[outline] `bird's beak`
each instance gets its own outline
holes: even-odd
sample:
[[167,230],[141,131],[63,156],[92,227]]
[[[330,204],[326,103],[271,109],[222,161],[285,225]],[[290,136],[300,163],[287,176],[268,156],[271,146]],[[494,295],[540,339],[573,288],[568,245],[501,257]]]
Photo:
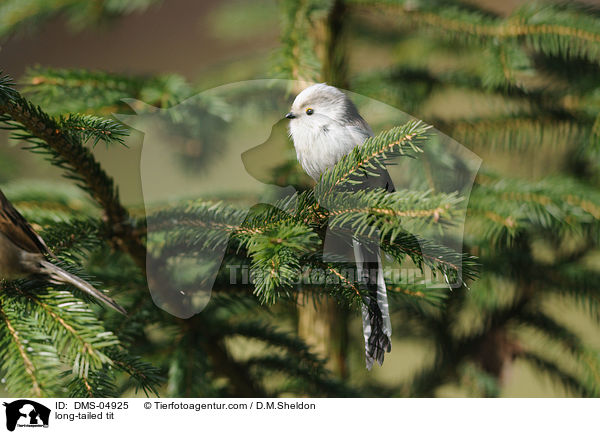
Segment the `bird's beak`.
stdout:
[[285,115],[285,118],[289,119],[293,119],[296,118],[295,114],[292,112],[290,112]]

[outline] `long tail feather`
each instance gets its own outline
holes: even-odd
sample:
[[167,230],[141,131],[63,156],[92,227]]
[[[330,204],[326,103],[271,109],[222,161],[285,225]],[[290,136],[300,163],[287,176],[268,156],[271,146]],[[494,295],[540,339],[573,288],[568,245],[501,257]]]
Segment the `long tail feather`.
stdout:
[[47,261],[42,261],[41,266],[44,273],[50,276],[51,280],[56,283],[66,283],[74,286],[84,292],[96,298],[123,315],[127,315],[127,311],[111,298],[95,288],[85,281],[78,277]]
[[391,351],[391,338],[392,330],[382,265],[379,253],[370,252],[357,241],[353,239],[353,245],[358,274],[369,290],[369,297],[362,306],[363,333],[365,341],[365,348],[366,366],[369,371],[372,367],[373,362],[377,361],[381,367],[383,363],[385,353]]

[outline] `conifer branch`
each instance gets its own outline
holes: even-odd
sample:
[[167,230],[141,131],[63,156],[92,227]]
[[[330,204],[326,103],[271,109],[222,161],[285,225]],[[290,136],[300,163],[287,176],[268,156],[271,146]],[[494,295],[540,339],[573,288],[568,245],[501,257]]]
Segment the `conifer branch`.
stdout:
[[86,0],[36,0],[24,2],[17,0],[5,0],[0,7],[0,36],[5,37],[33,23],[61,14],[65,14],[72,27],[82,29],[90,25],[117,15],[124,15],[145,10],[158,0],[137,0],[133,2],[126,2],[103,0],[96,2],[92,8]]
[[[35,397],[42,397],[42,391],[36,375],[36,370],[32,361],[29,357],[21,340],[18,335],[18,334],[8,317],[1,304],[0,305],[0,315],[6,326],[13,344],[17,349],[24,366],[24,369],[31,382],[31,389]],[[6,350],[2,351],[6,353]],[[8,361],[7,357],[6,361]]]
[[150,105],[161,108],[171,107],[191,96],[194,92],[182,77],[177,75],[169,75],[149,77],[141,76],[134,76],[96,71],[34,67],[27,70],[22,82],[24,86],[23,92],[26,96],[52,114],[61,114],[65,112],[92,113],[102,116],[110,115],[119,110],[128,108],[123,99],[130,98],[139,99]]
[[121,204],[112,178],[108,176],[88,149],[84,147],[78,134],[73,134],[59,122],[55,121],[43,112],[39,107],[35,107],[14,90],[10,90],[9,81],[6,77],[0,90],[0,113],[4,124],[12,128],[22,129],[25,133],[20,138],[29,140],[32,144],[29,149],[35,152],[41,152],[49,155],[52,163],[62,168],[67,172],[66,176],[73,179],[98,202],[104,211],[104,217],[115,245],[130,254],[142,269],[145,267],[145,248],[138,233],[131,223],[128,212]]
[[334,168],[323,173],[315,189],[315,198],[325,198],[339,186],[347,182],[351,183],[359,176],[378,176],[377,170],[383,168],[386,162],[395,156],[406,156],[413,157],[422,152],[421,143],[425,138],[425,133],[431,127],[419,121],[411,121],[404,125],[381,133],[374,137],[368,138],[362,146],[354,148],[352,152],[341,158]]
[[408,26],[420,26],[447,38],[468,40],[472,43],[482,44],[491,44],[495,41],[506,42],[515,39],[523,39],[531,49],[546,55],[556,55],[564,58],[579,57],[598,63],[600,59],[600,33],[597,29],[600,18],[594,9],[570,4],[556,5],[537,3],[524,5],[515,11],[510,18],[505,20],[488,13],[484,13],[474,8],[452,0],[432,3],[422,2],[417,5],[406,0],[356,0],[356,4],[376,4],[380,13],[387,12],[387,16],[400,16]]
[[299,81],[314,82],[319,79],[320,62],[315,52],[314,36],[315,28],[314,23],[315,17],[324,15],[331,6],[332,1],[328,0],[317,2],[306,0],[284,0],[281,5],[283,28],[281,39],[281,48],[277,54],[275,74],[281,77]]
[[63,117],[59,121],[63,128],[72,130],[74,134],[79,134],[81,143],[85,143],[91,140],[92,146],[96,146],[100,140],[107,144],[115,142],[125,146],[123,137],[129,135],[129,131],[123,128],[119,123],[98,117],[87,115],[70,114],[69,116]]

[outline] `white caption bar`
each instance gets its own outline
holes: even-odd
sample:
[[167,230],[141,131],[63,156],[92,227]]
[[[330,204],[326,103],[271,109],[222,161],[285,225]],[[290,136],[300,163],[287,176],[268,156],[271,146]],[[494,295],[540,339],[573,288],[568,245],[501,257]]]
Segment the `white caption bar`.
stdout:
[[595,399],[279,399],[19,399],[0,398],[4,405],[0,410],[0,432],[13,432],[21,434],[134,432],[152,433],[189,432],[199,433],[212,432],[275,433],[279,434],[356,433],[367,434],[400,432],[415,433],[500,433],[543,432],[547,433],[586,432],[597,425],[596,414],[600,402]]

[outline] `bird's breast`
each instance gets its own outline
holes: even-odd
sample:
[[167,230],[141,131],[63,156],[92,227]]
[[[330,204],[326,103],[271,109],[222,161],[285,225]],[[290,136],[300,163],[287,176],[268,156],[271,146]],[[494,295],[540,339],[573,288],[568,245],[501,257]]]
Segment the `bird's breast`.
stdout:
[[325,170],[332,168],[343,156],[347,154],[357,145],[356,138],[349,134],[346,128],[334,125],[324,125],[316,127],[308,127],[301,125],[294,126],[290,126],[290,131],[296,151],[297,159],[307,174],[317,181]]

